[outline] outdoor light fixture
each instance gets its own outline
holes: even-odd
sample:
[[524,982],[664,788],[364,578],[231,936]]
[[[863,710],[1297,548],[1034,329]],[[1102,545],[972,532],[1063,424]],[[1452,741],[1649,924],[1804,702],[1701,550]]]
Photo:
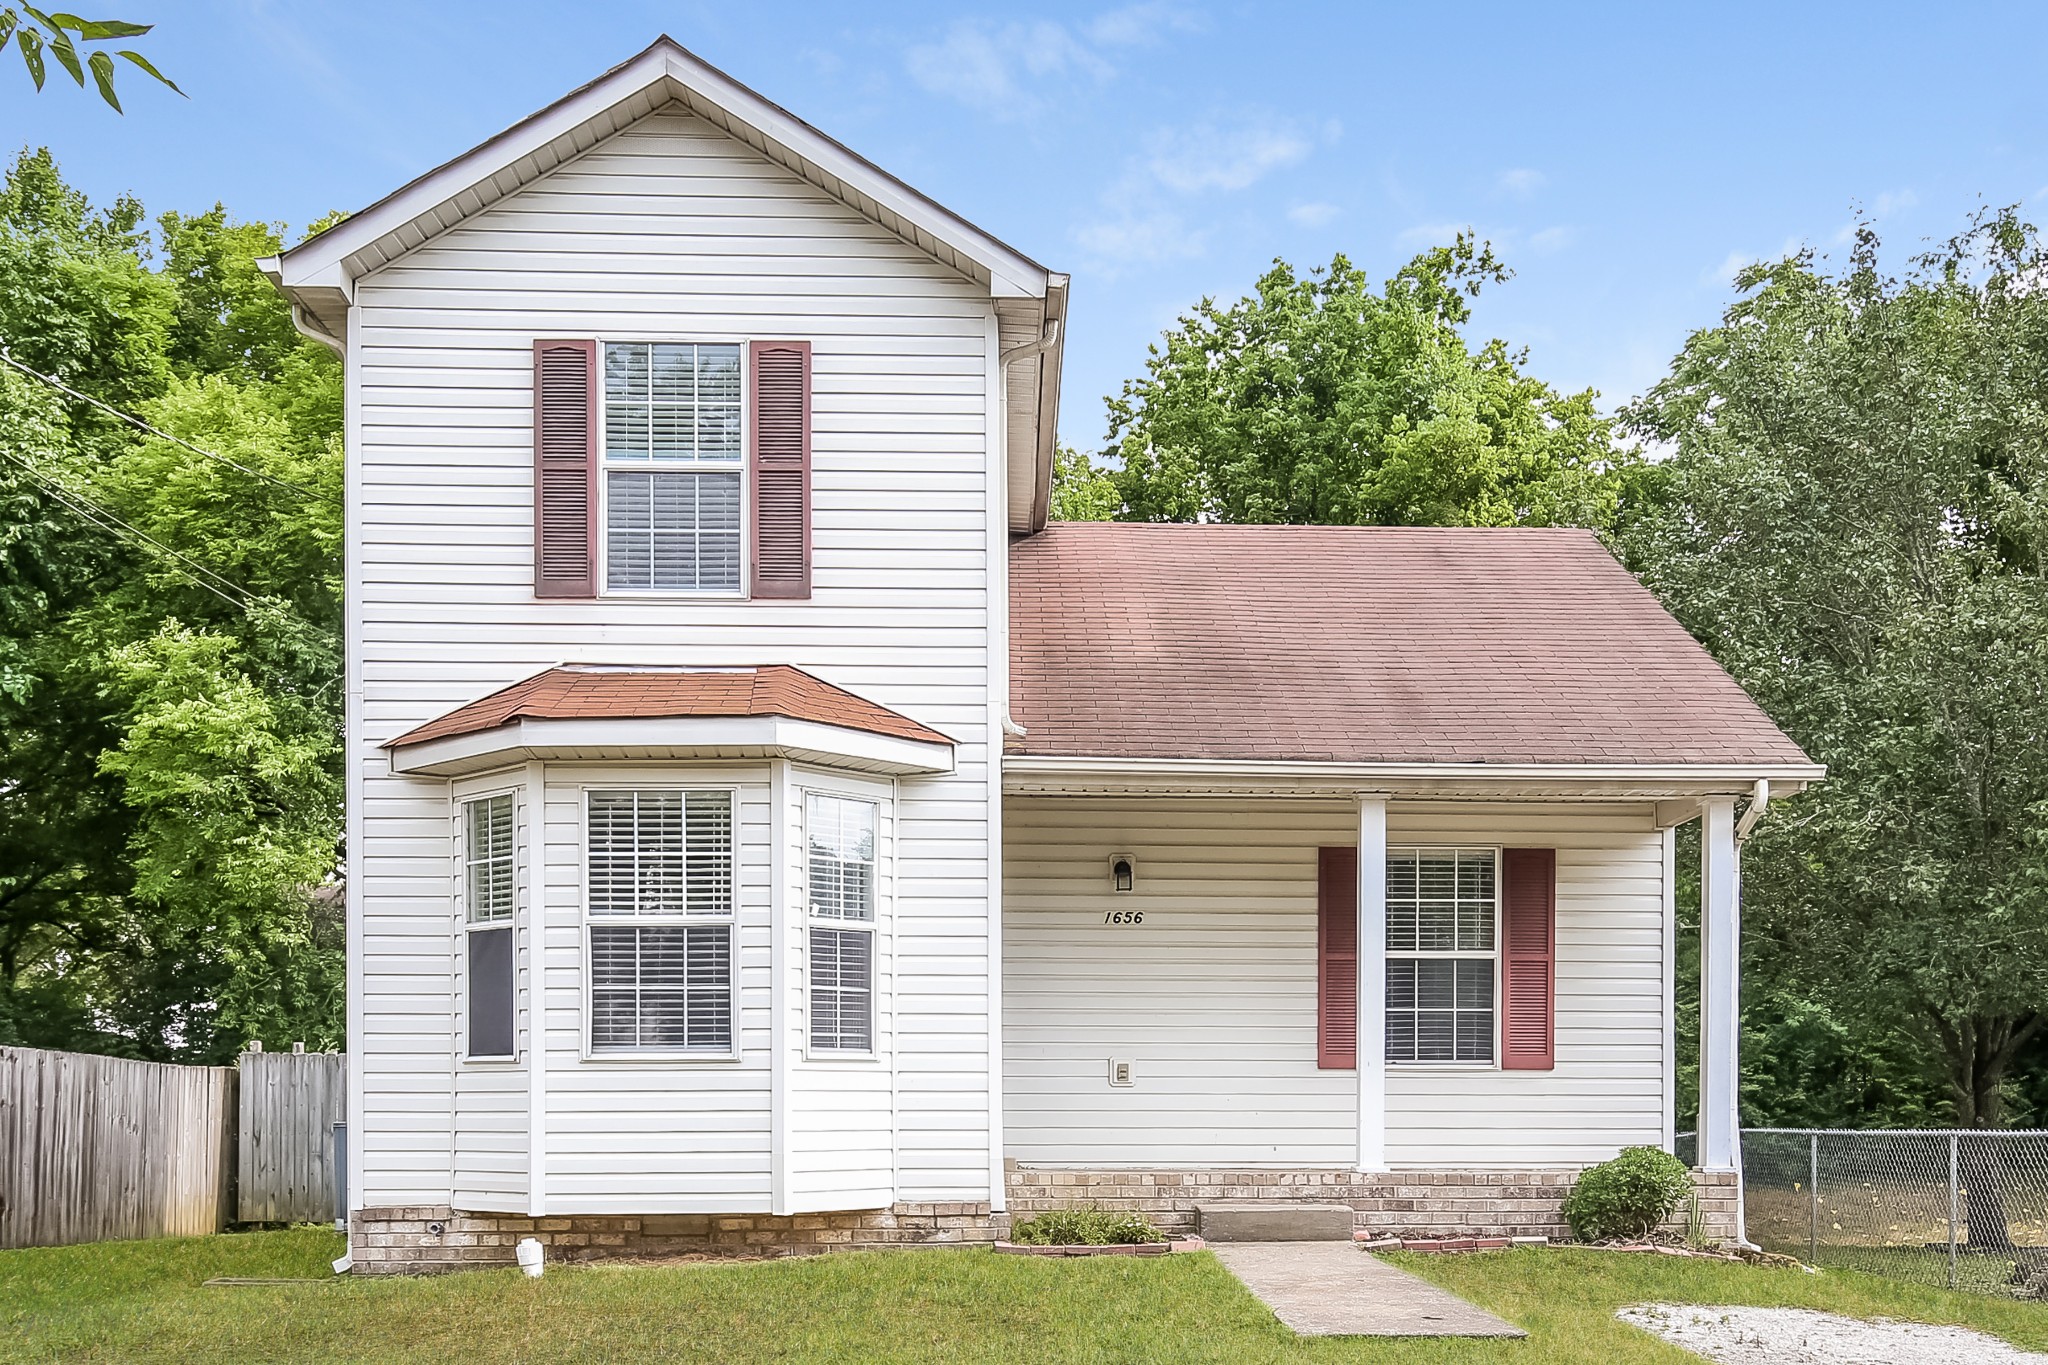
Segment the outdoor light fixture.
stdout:
[[1127,893],[1134,889],[1135,871],[1135,860],[1130,854],[1115,854],[1110,857],[1110,869],[1114,892]]

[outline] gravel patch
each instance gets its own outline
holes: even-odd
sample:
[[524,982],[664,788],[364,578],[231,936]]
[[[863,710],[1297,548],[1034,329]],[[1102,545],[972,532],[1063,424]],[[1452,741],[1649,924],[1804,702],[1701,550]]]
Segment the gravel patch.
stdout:
[[2022,1351],[1991,1336],[1966,1328],[1881,1319],[1864,1320],[1804,1309],[1647,1304],[1624,1308],[1617,1317],[1719,1365],[2048,1365],[2048,1355]]

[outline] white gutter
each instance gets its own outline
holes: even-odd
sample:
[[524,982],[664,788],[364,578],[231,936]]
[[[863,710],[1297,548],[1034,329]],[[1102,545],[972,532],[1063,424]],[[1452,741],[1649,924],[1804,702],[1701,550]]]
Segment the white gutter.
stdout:
[[1340,782],[1361,782],[1435,779],[1516,781],[1567,780],[1577,781],[1710,783],[1767,792],[1769,781],[1796,786],[1822,779],[1826,768],[1817,764],[1636,764],[1400,762],[1361,763],[1315,760],[1267,760],[1013,754],[1003,760],[1006,774],[1046,777],[1166,777],[1272,779],[1321,779]]

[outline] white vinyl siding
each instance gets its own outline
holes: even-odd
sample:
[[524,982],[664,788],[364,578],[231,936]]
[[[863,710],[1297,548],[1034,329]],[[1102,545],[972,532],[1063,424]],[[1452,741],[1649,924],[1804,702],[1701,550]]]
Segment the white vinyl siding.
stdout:
[[[1005,1088],[1008,1156],[1044,1166],[1350,1167],[1356,1158],[1356,1072],[1316,1067],[1317,848],[1357,844],[1358,815],[1351,803],[1277,799],[1012,797],[1005,811]],[[1448,1064],[1387,1069],[1387,1156],[1391,1168],[1521,1169],[1585,1164],[1612,1156],[1621,1145],[1659,1143],[1663,1132],[1662,839],[1647,803],[1394,802],[1387,809],[1390,846],[1557,848],[1557,1069],[1543,1072]],[[1133,893],[1109,889],[1110,854],[1133,853],[1140,873]],[[1126,1090],[1106,1083],[1109,1060],[1133,1061],[1136,1083]],[[1143,925],[1105,923],[1109,911],[1143,910]]]
[[[360,1200],[367,1205],[447,1202],[451,1145],[447,1078],[460,1027],[449,997],[457,971],[448,782],[393,774],[381,743],[426,720],[561,661],[696,666],[788,662],[942,730],[957,741],[954,774],[902,781],[893,804],[897,929],[884,937],[877,1039],[890,1038],[888,1063],[822,1062],[800,1140],[821,1172],[848,1140],[861,1156],[805,1195],[819,1199],[986,1200],[989,1196],[988,983],[991,661],[989,422],[992,304],[980,288],[701,121],[672,109],[651,116],[358,282],[351,320],[351,688],[361,720],[348,737],[359,788],[349,821],[361,868],[349,891],[360,925],[352,982],[362,1032],[350,1042],[360,1090]],[[806,338],[813,344],[812,599],[798,604],[634,593],[584,601],[533,596],[532,341],[538,337]],[[582,789],[655,781],[641,770],[549,766],[547,873],[531,1011],[545,1068],[548,1212],[759,1212],[767,1206],[769,1154],[766,880],[767,788],[742,790],[736,814],[736,1060],[690,1065],[684,1090],[675,1063],[585,1059]],[[722,773],[664,768],[660,781],[722,781]]]
[[1499,850],[1390,848],[1387,855],[1386,895],[1385,1058],[1390,1063],[1492,1063],[1496,1057],[1498,978]]
[[732,913],[734,904],[733,793],[726,790],[638,790],[592,790],[587,798],[589,1048],[594,1054],[624,1051],[730,1054],[733,1047],[734,974]]
[[655,590],[737,594],[742,588],[745,478],[742,347],[735,343],[607,342],[603,344],[602,428],[605,582],[610,590]]
[[[788,796],[788,879],[803,912],[792,918],[788,943],[791,990],[789,1027],[793,1058],[789,1084],[786,1142],[788,1211],[795,1213],[886,1207],[896,1199],[900,1088],[918,1081],[900,1076],[899,1034],[915,1024],[896,1007],[896,807],[908,779],[899,784],[791,765]],[[861,934],[870,955],[869,1046],[861,1050],[816,1047],[818,1025],[843,1026],[844,1016],[814,1017],[818,968],[812,936],[815,931]],[[822,826],[813,814],[819,804],[839,813]],[[831,835],[813,855],[811,830]]]

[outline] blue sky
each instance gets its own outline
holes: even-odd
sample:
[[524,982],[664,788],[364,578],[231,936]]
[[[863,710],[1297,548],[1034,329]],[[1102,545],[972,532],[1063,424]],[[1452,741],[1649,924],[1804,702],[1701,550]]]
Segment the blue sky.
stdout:
[[1474,331],[1529,347],[1531,370],[1562,388],[1597,387],[1609,408],[1654,382],[1688,332],[1717,318],[1739,264],[1806,245],[1835,252],[1857,211],[1875,217],[1894,256],[1954,232],[1979,202],[2048,212],[2048,147],[2038,106],[2048,6],[1737,5],[1706,6],[1075,4],[1020,9],[891,4],[438,3],[121,0],[87,13],[159,24],[145,48],[192,97],[181,101],[123,67],[125,119],[55,75],[38,97],[9,53],[0,69],[0,147],[49,144],[73,181],[99,199],[132,191],[154,212],[226,203],[234,214],[303,224],[331,208],[356,209],[625,59],[662,31],[1074,281],[1062,434],[1092,450],[1104,434],[1101,397],[1141,370],[1147,343],[1205,293],[1237,298],[1275,255],[1305,266],[1343,250],[1378,278],[1463,226],[1491,239],[1518,276],[1479,304]]

